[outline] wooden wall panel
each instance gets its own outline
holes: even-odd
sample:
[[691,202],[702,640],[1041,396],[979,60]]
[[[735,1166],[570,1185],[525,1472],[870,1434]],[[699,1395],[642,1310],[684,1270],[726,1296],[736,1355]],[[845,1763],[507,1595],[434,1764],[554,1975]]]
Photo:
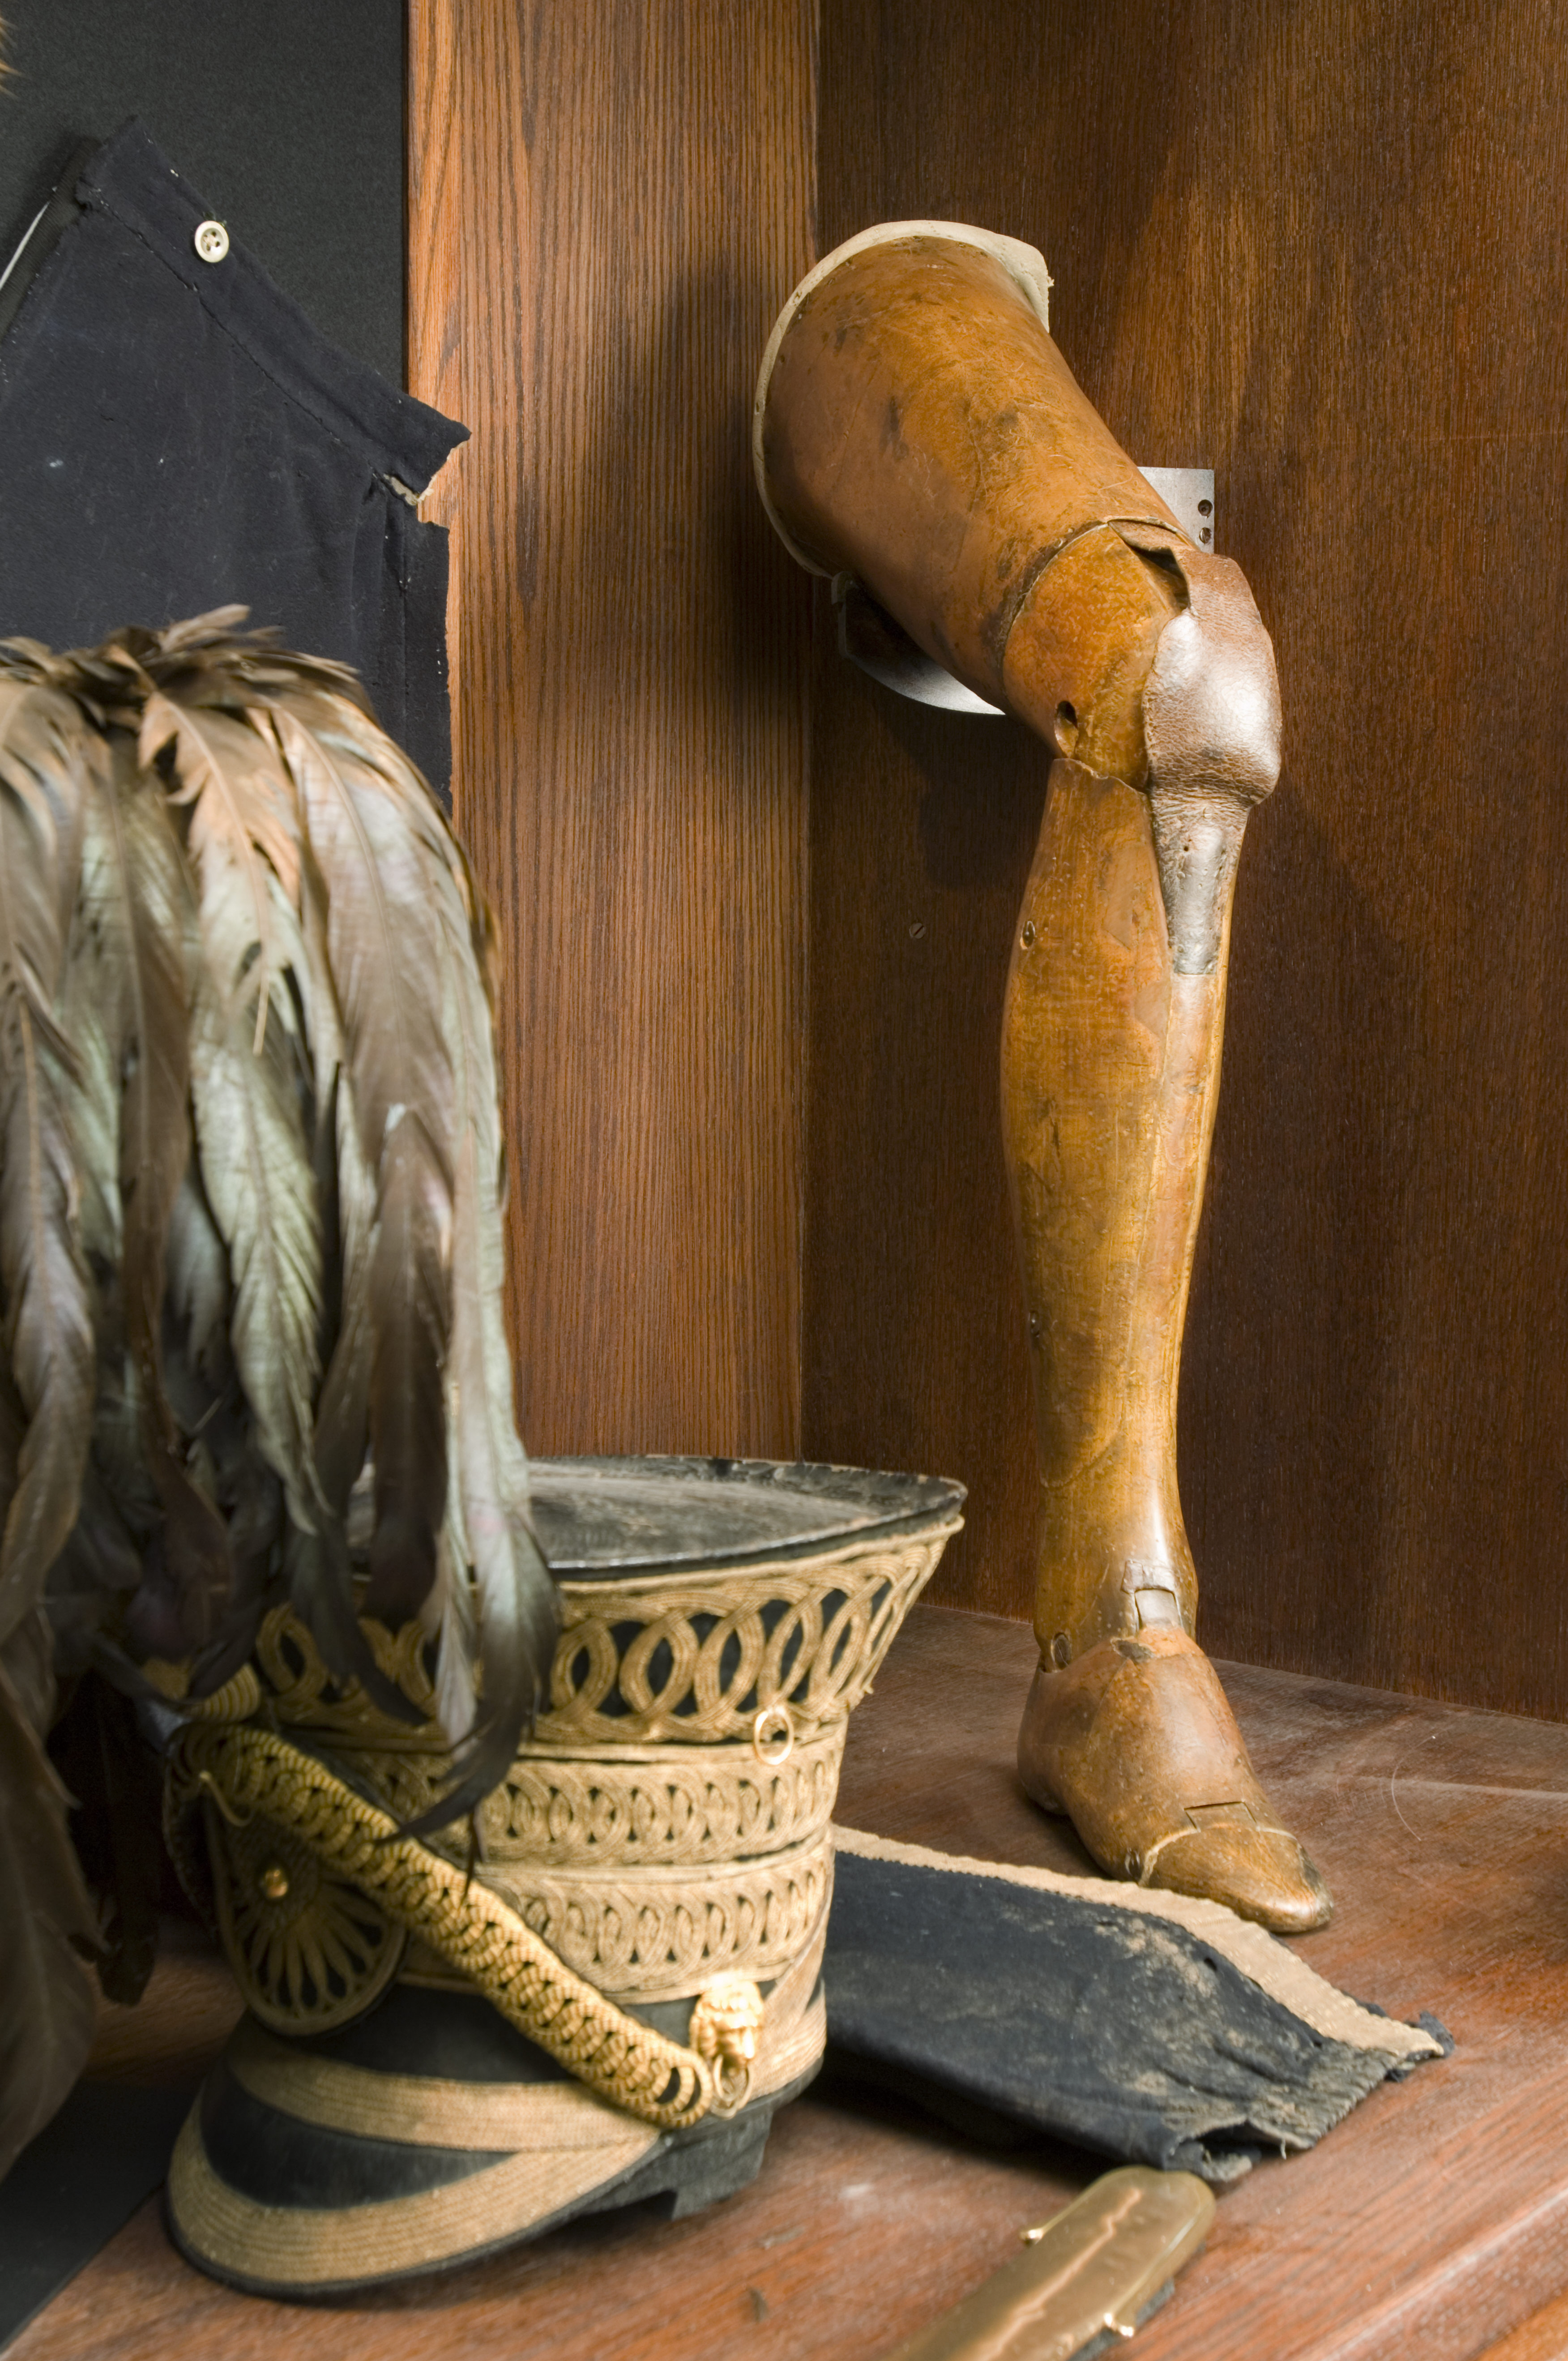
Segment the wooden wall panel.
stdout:
[[522,1423],[532,1448],[792,1453],[797,1444],[804,1018],[806,587],[774,548],[751,489],[747,443],[751,378],[778,300],[811,260],[814,16],[808,1],[641,0],[410,0],[410,345],[411,389],[474,429],[429,510],[452,526],[456,812],[500,917],[506,960],[501,1029],[514,1181],[509,1246]]
[[[1568,680],[1563,519],[1568,322],[1556,292],[1568,236],[1568,60],[1553,1],[1259,0],[1025,0],[1005,10],[954,0],[824,0],[820,145],[821,249],[877,218],[946,214],[1022,235],[1048,256],[1058,342],[1135,457],[1218,468],[1221,546],[1245,567],[1278,649],[1288,733],[1285,779],[1249,830],[1236,916],[1226,1075],[1182,1386],[1183,1490],[1203,1585],[1203,1637],[1221,1654],[1541,1714],[1568,1715],[1563,1542],[1568,1499],[1568,916],[1561,752]],[[836,661],[820,612],[813,775],[805,1444],[814,1454],[940,1467],[972,1485],[970,1532],[948,1555],[939,1596],[1025,1613],[1031,1473],[1025,1363],[996,1123],[997,1037],[1007,944],[1044,794],[1045,764],[1013,726],[904,708]]]

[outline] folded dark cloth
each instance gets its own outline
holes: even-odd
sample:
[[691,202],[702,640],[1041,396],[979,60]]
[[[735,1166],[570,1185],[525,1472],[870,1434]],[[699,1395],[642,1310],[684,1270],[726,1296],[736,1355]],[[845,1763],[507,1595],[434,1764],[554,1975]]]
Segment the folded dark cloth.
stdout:
[[443,790],[451,770],[445,656],[446,536],[411,505],[466,432],[331,345],[237,243],[196,239],[210,210],[134,122],[84,159],[30,230],[0,284],[0,636],[29,636],[55,648],[94,643],[124,623],[155,627],[232,602],[248,606],[252,624],[276,626],[286,644],[351,664],[366,682],[382,724]]
[[917,2098],[950,2121],[979,2123],[982,2114],[1122,2159],[1225,2182],[1246,2171],[1260,2152],[1310,2147],[1377,2083],[1453,2047],[1435,2023],[1404,2026],[1349,2000],[1275,1938],[1218,1905],[1094,1879],[956,1858],[840,1828],[825,1965],[830,2059]]

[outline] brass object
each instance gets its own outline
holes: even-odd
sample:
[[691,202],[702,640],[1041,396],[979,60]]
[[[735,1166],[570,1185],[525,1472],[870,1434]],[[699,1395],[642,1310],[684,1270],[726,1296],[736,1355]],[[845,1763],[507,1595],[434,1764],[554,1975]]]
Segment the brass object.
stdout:
[[746,2101],[766,2008],[757,1984],[739,1975],[724,1975],[707,1986],[693,2007],[688,2034],[689,2046],[713,2068],[718,2092],[718,2113],[735,2113]]
[[1098,2179],[1070,2207],[1046,2224],[1021,2233],[1027,2250],[1006,2264],[932,2326],[899,2345],[887,2361],[1067,2361],[1107,2334],[1129,2339],[1147,2312],[1166,2296],[1178,2271],[1202,2247],[1216,2207],[1212,2191],[1194,2176],[1135,2168],[1115,2170]]
[[1193,1636],[1198,1587],[1177,1492],[1176,1400],[1181,1341],[1219,1082],[1232,896],[1244,828],[1279,771],[1279,708],[1271,646],[1239,568],[1196,545],[1078,389],[1047,328],[1045,264],[1028,247],[954,224],[888,224],[839,247],[796,290],[776,324],[758,388],[753,455],[768,513],[802,564],[861,586],[930,664],[1043,736],[1058,757],[1011,958],[1002,1051],[1003,1127],[1019,1240],[1040,1477],[1035,1619],[1042,1660],[1020,1730],[1020,1775],[1037,1802],[1070,1814],[1091,1853],[1111,1872],[1219,1900],[1279,1931],[1302,1932],[1330,1915],[1323,1883],[1258,1786],[1220,1686]]
[[345,1877],[335,1876],[311,1849],[269,1817],[229,1817],[229,1798],[222,1777],[206,1769],[199,1777],[205,1810],[205,1855],[210,1867],[213,1915],[242,1995],[255,2018],[274,2032],[324,2034],[356,2019],[383,1995],[400,1971],[407,1943],[406,1928],[373,1897]]
[[794,1721],[787,1706],[778,1703],[759,1711],[752,1727],[752,1747],[758,1760],[772,1768],[780,1768],[790,1759],[795,1744]]

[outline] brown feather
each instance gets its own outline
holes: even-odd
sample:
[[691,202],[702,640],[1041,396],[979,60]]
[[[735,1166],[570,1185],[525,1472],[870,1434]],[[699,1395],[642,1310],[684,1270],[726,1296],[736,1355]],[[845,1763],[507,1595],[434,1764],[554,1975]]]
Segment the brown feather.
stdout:
[[292,1520],[304,1531],[313,1530],[317,1514],[312,1449],[320,1315],[321,1235],[302,1085],[302,1043],[285,991],[273,992],[258,1051],[251,994],[224,991],[204,967],[193,994],[191,1055],[197,1141],[203,1188],[228,1254],[233,1283],[229,1341],[262,1454],[285,1487]]
[[205,1489],[224,1519],[234,1572],[231,1590],[206,1648],[192,1669],[192,1693],[202,1695],[228,1677],[249,1653],[269,1585],[281,1571],[285,1526],[281,1486],[258,1448],[255,1430],[238,1384],[227,1333],[233,1300],[227,1255],[201,1187],[199,1172],[194,1167],[185,1176],[170,1228],[164,1312],[164,1346],[170,1400]]
[[305,965],[299,934],[300,848],[291,786],[271,740],[218,704],[189,706],[156,688],[148,698],[141,741],[144,758],[171,750],[174,776],[170,800],[188,812],[188,847],[196,882],[201,953],[191,995],[191,1080],[202,1181],[227,1253],[232,1275],[231,1345],[263,1455],[285,1486],[291,1517],[303,1531],[314,1528],[315,1506],[310,1441],[318,1374],[322,1247],[312,1148],[306,1126],[310,1056],[290,969]]
[[[140,759],[149,768],[167,749],[172,755],[175,781],[170,799],[188,809],[188,844],[200,885],[203,953],[226,994],[239,988],[243,962],[255,955],[258,972],[247,995],[254,1002],[255,1046],[259,1052],[271,1001],[280,913],[297,905],[300,887],[298,839],[287,791],[280,794],[276,749],[241,717],[214,705],[187,703],[156,686],[147,698],[140,734]],[[222,940],[213,930],[222,921]]]
[[[505,1773],[536,1710],[552,1660],[559,1617],[555,1589],[531,1524],[527,1460],[515,1424],[511,1368],[503,1323],[504,1257],[500,1188],[502,1157],[498,1091],[483,950],[488,917],[455,841],[438,903],[452,938],[446,1027],[458,1060],[461,1091],[455,1205],[452,1343],[448,1388],[450,1487],[467,1563],[453,1570],[472,1580],[485,1680],[483,1704],[453,1784],[423,1826],[472,1810]],[[442,1644],[464,1645],[464,1615]]]
[[91,1424],[95,1356],[89,1281],[78,1235],[74,1159],[67,1104],[71,1055],[56,1031],[50,1013],[61,983],[68,917],[75,897],[85,770],[96,758],[97,743],[69,702],[47,688],[0,677],[0,1275],[5,1293],[7,1358],[27,1423],[0,1550],[0,1644],[39,1605],[48,1570],[73,1524]]
[[221,1613],[232,1582],[232,1561],[223,1521],[186,1470],[185,1447],[165,1390],[161,1338],[166,1248],[170,1219],[192,1155],[188,1038],[196,912],[184,857],[159,781],[137,768],[124,738],[115,741],[115,774],[100,798],[107,927],[113,929],[113,1045],[121,1085],[116,1163],[123,1215],[118,1308],[138,1407],[146,1461],[164,1510],[163,1553],[171,1583],[182,1604],[181,1623],[189,1642],[200,1642]]
[[345,1287],[345,1323],[324,1397],[323,1461],[332,1450],[334,1490],[353,1466],[361,1412],[376,1472],[376,1514],[366,1610],[395,1625],[418,1613],[433,1587],[445,1500],[444,1376],[450,1319],[451,1152],[456,1124],[454,1069],[441,1024],[444,942],[428,889],[439,824],[422,790],[412,798],[385,768],[390,742],[352,705],[305,687],[274,708],[274,727],[296,783],[310,859],[323,884],[328,957],[343,1019],[347,1100],[374,1195],[361,1326],[357,1270]]
[[[21,1620],[0,1650],[0,1671],[8,1678],[26,1723],[40,1740],[47,1732],[53,1716],[56,1695],[53,1636],[49,1620],[41,1605]],[[16,1488],[18,1459],[27,1422],[7,1371],[0,1367],[0,1513],[8,1505]]]
[[[49,1628],[37,1607],[15,1624],[0,1653],[0,2178],[67,2095],[85,2060],[96,2019],[91,1983],[77,1945],[96,1948],[96,1919],[67,1829],[68,1797],[41,1745],[54,1710],[55,1684]],[[6,1373],[0,1371],[0,1507],[15,1494],[27,1420]]]
[[97,1923],[66,1828],[68,1799],[6,1677],[0,1674],[0,2177],[58,2108],[79,2076],[92,2041],[96,2016],[92,1984],[78,1948],[97,1949]]
[[[0,1653],[0,2178],[63,2101],[84,2064],[96,2020],[91,1984],[79,1948],[96,1949],[96,1919],[67,1829],[68,1797],[41,1745],[54,1708],[55,1690],[49,1630],[36,1608],[16,1625]],[[7,1376],[0,1376],[0,1504],[14,1495],[27,1421]]]

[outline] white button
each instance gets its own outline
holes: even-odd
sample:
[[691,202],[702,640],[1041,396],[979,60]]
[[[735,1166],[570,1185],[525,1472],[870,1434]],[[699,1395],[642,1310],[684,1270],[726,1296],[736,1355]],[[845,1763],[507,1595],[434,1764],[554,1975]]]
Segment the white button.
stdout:
[[224,259],[229,251],[229,235],[222,223],[213,218],[202,223],[195,231],[193,243],[198,256],[206,263],[214,264]]

